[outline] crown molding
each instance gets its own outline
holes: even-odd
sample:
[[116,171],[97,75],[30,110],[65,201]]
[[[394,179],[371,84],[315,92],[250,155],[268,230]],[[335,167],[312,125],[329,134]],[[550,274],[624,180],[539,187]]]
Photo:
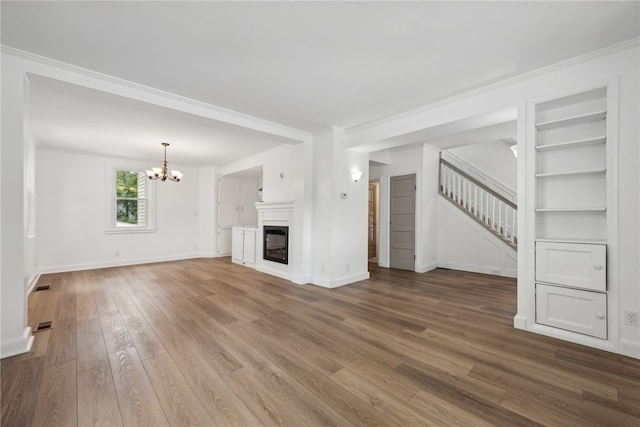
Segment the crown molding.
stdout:
[[24,60],[59,69],[82,76],[87,77],[159,97],[203,110],[210,114],[202,115],[205,117],[247,128],[288,138],[296,141],[307,142],[312,140],[312,133],[303,130],[224,108],[158,89],[67,63],[5,45],[0,45],[2,55],[10,55]]
[[629,49],[640,46],[640,36],[620,43],[597,50],[534,70],[512,77],[502,80],[474,89],[460,92],[418,108],[389,116],[376,120],[360,124],[346,129],[346,134],[348,135],[386,124],[448,105],[462,100],[469,97],[483,94],[543,75],[571,66],[576,65]]

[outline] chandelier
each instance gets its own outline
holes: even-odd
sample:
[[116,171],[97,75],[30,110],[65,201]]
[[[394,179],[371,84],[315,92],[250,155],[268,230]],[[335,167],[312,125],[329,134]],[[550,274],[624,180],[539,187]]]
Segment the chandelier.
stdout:
[[170,145],[170,144],[166,142],[162,142],[164,149],[164,159],[163,163],[162,168],[153,168],[150,170],[146,170],[147,175],[151,180],[155,180],[160,179],[162,182],[168,179],[172,181],[179,182],[183,175],[180,171],[175,170],[171,170],[169,176],[168,169],[168,163],[166,159],[166,147]]

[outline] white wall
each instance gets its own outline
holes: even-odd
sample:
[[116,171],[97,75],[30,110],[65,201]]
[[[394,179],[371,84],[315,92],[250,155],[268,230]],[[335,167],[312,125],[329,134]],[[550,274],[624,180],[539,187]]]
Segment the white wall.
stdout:
[[[331,287],[339,286],[368,278],[367,238],[368,180],[368,155],[356,152],[347,148],[343,130],[335,127],[334,130],[314,136],[313,158],[315,190],[314,233],[314,276],[312,282],[320,286]],[[351,175],[352,169],[364,172],[358,182],[354,182]]]
[[216,238],[217,211],[216,206],[217,195],[216,176],[216,167],[200,167],[198,180],[199,194],[198,198],[199,202],[198,217],[199,225],[198,238],[199,236],[198,251],[201,256],[207,257],[211,257],[215,256],[217,251]]
[[37,167],[37,225],[39,240],[39,269],[43,272],[72,270],[194,257],[198,255],[200,197],[198,168],[185,165],[178,165],[184,176],[180,183],[152,181],[148,183],[156,188],[155,201],[150,202],[156,208],[156,231],[147,233],[105,234],[111,213],[112,200],[108,192],[109,168],[119,167],[147,169],[150,164],[121,159],[40,149],[38,154]]
[[510,277],[517,277],[517,251],[509,246],[492,233],[487,230],[450,202],[439,195],[437,198],[438,214],[438,263],[439,267]]
[[467,145],[448,150],[446,151],[456,156],[473,167],[481,171],[486,175],[501,184],[505,186],[513,192],[517,191],[517,162],[511,150],[509,145],[501,141]]

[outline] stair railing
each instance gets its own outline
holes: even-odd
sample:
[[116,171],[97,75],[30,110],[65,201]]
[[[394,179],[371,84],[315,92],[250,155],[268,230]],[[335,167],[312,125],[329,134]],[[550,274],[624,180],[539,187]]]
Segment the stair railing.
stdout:
[[517,205],[493,190],[452,164],[441,158],[440,162],[439,185],[439,194],[448,200],[476,221],[515,249],[517,248]]

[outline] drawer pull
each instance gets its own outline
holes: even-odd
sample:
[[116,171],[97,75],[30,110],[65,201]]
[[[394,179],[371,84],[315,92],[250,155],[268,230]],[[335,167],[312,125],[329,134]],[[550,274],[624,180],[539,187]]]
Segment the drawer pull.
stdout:
[[597,313],[596,316],[599,319],[604,319],[605,317],[605,315],[601,313]]
[[603,266],[601,265],[595,265],[594,268],[596,270],[602,270],[603,268]]

